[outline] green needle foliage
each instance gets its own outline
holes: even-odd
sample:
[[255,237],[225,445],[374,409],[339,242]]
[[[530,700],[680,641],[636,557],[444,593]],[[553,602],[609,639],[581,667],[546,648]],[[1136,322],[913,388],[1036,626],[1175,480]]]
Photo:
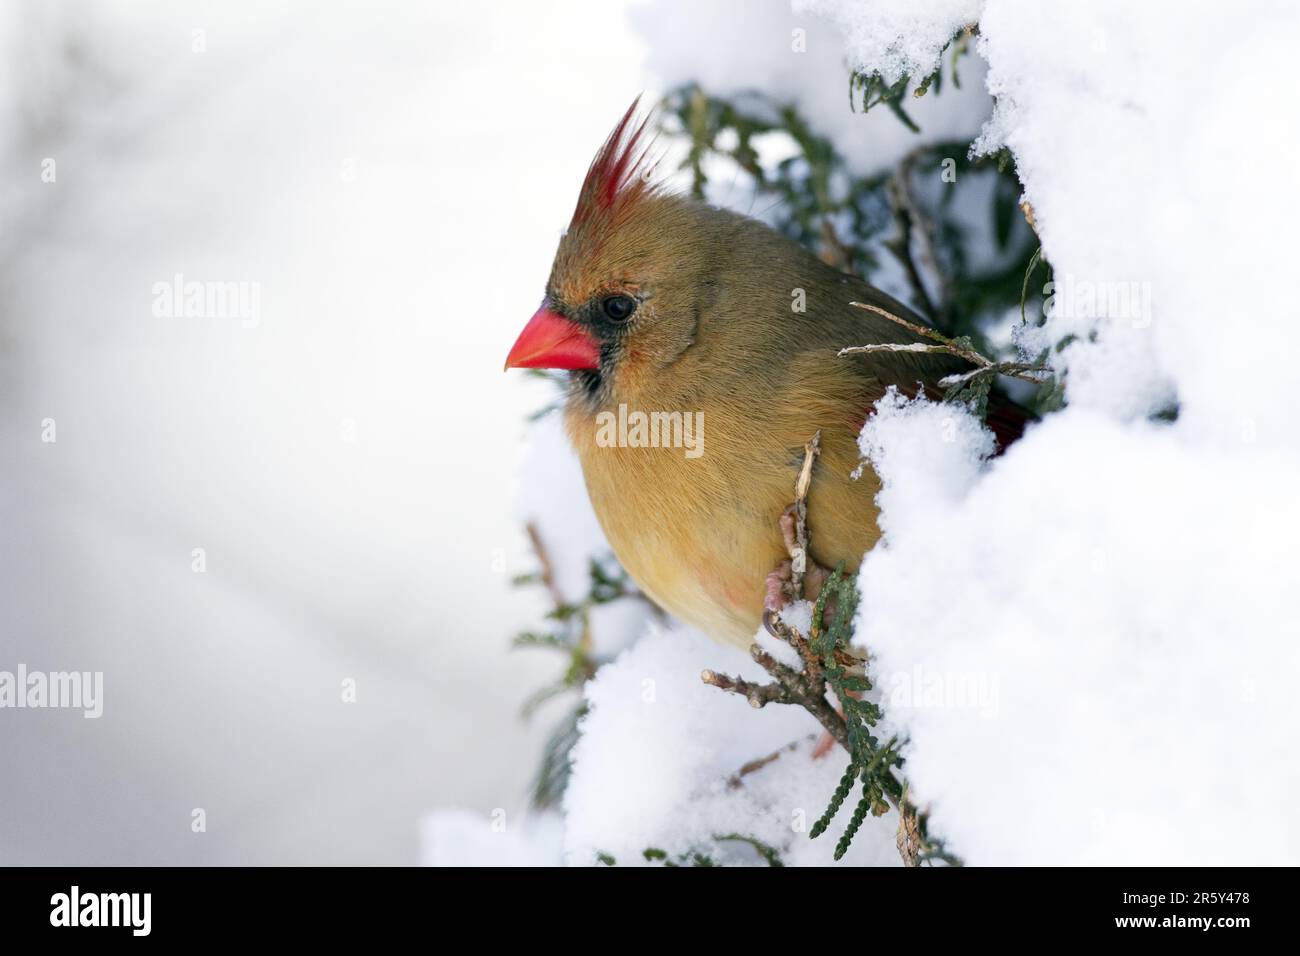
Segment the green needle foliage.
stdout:
[[844,720],[850,756],[849,764],[826,810],[810,830],[810,837],[815,838],[826,832],[856,784],[860,784],[861,792],[849,822],[836,847],[834,859],[842,859],[868,813],[877,816],[887,813],[890,807],[887,797],[897,804],[902,798],[904,788],[892,772],[903,763],[894,738],[882,746],[872,730],[881,717],[879,706],[861,697],[873,686],[864,674],[853,674],[839,661],[849,649],[853,631],[852,624],[858,601],[857,589],[852,577],[845,574],[842,563],[825,583],[814,606],[809,641],[812,651],[819,658],[826,682],[838,701]]
[[[761,94],[749,94],[734,101],[709,95],[693,83],[670,92],[661,105],[661,122],[668,135],[685,135],[690,146],[681,167],[690,171],[692,195],[705,200],[708,179],[703,163],[712,155],[727,158],[749,178],[760,207],[767,207],[772,225],[785,235],[816,251],[851,256],[845,267],[868,274],[879,265],[871,240],[881,235],[890,222],[890,209],[883,190],[890,176],[886,172],[865,178],[851,175],[829,139],[815,133],[794,105],[780,102]],[[788,135],[798,152],[767,170],[760,164],[755,139],[771,133]],[[827,230],[832,223],[837,231],[832,239]]]
[[[625,599],[642,599],[642,595],[632,586],[626,573],[612,555],[589,558],[587,594],[577,603],[559,601],[545,617],[546,629],[517,633],[511,645],[516,648],[545,648],[559,653],[565,662],[560,677],[531,694],[522,705],[522,716],[529,718],[546,702],[581,688],[604,662],[593,655],[590,627],[591,608]],[[580,700],[556,724],[547,739],[532,788],[532,804],[539,808],[558,805],[569,780],[572,749],[579,737],[578,726],[587,709]],[[512,582],[517,586],[545,585],[545,572],[519,575]]]
[[[911,75],[905,74],[888,84],[878,72],[852,71],[849,80],[849,104],[851,111],[860,108],[863,113],[883,104],[901,123],[914,132],[920,132],[920,128],[905,111],[904,106],[906,92],[912,80]],[[958,67],[960,58],[969,51],[971,42],[978,32],[978,26],[970,26],[958,31],[943,48],[950,51],[949,72],[954,88],[961,89]],[[943,83],[943,62],[941,61],[934,71],[920,80],[913,91],[913,96],[918,99],[933,90],[936,95],[941,91]]]

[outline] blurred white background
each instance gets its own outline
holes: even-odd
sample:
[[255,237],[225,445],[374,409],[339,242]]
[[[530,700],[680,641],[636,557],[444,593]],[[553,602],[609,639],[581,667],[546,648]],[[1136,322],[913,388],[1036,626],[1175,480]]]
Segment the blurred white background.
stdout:
[[[0,25],[0,217],[0,419],[5,461],[0,480],[5,546],[0,599],[0,669],[104,671],[104,713],[97,721],[68,710],[0,710],[0,864],[415,863],[420,816],[437,806],[520,813],[545,724],[523,725],[517,707],[557,666],[546,654],[508,651],[509,636],[538,618],[541,595],[511,588],[510,576],[533,567],[512,510],[523,421],[545,392],[500,370],[508,346],[539,300],[552,253],[593,150],[644,83],[644,52],[619,3],[89,3],[7,2]],[[180,273],[188,280],[259,283],[261,319],[155,317],[153,286]],[[193,809],[206,811],[207,832],[191,832]],[[343,680],[356,681],[357,702],[342,702]],[[204,548],[206,572],[192,571],[194,548]],[[42,441],[44,420],[54,419],[57,441]]]

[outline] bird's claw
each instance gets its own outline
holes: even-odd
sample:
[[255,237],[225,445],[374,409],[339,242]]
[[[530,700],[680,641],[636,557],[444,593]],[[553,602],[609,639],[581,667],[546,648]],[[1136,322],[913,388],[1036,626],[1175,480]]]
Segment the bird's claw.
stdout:
[[792,578],[792,566],[790,560],[784,560],[765,577],[765,599],[764,603],[765,619],[768,612],[779,612],[788,604],[791,598]]

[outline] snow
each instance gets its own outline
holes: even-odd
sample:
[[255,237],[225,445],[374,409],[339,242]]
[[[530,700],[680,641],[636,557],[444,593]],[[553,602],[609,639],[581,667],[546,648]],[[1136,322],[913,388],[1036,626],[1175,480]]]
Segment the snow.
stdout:
[[[907,770],[917,796],[933,809],[932,824],[968,862],[989,864],[1295,863],[1300,837],[1288,797],[1299,784],[1300,719],[1288,684],[1300,661],[1294,637],[1300,613],[1294,569],[1300,452],[1291,399],[1298,375],[1284,361],[1262,361],[1257,342],[1278,340],[1297,315],[1261,276],[1284,275],[1289,247],[1280,224],[1295,221],[1297,199],[1276,178],[1274,160],[1300,146],[1286,78],[1293,13],[1242,19],[1223,8],[1179,9],[1180,31],[1169,33],[1170,7],[1095,3],[1082,8],[990,1],[981,16],[982,49],[999,107],[982,146],[1012,148],[1059,286],[1136,282],[1150,291],[1150,312],[1122,315],[1060,302],[1036,341],[1084,333],[1059,359],[1069,376],[1070,408],[1038,425],[1003,457],[983,466],[988,441],[968,423],[951,430],[951,444],[934,437],[942,408],[890,399],[864,431],[863,445],[882,476],[884,543],[863,562],[859,640],[872,650],[889,718],[910,735]],[[915,687],[915,674],[935,687],[977,683],[987,691],[973,720],[970,698],[906,699],[888,689]],[[1144,420],[1177,395],[1178,421],[1157,426]],[[1045,36],[1074,36],[1079,42],[1044,44]]]
[[906,474],[908,482],[891,482],[881,490],[877,500],[882,509],[881,528],[887,534],[892,528],[891,522],[908,522],[934,505],[959,501],[995,447],[993,436],[978,420],[955,406],[921,400],[910,401],[896,389],[891,387],[860,437],[860,448],[864,457],[871,460],[878,475]]
[[[1261,16],[1240,20],[1220,8],[1106,3],[1052,12],[1028,3],[991,3],[985,13],[982,52],[991,60],[990,87],[999,97],[998,113],[984,144],[1003,142],[1013,150],[1039,223],[1045,253],[1057,270],[1083,282],[1138,281],[1150,284],[1152,309],[1143,321],[1100,321],[1101,346],[1079,343],[1066,354],[1073,404],[1138,415],[1159,401],[1161,379],[1174,384],[1183,409],[1180,430],[1234,441],[1249,421],[1265,440],[1295,432],[1286,398],[1295,375],[1281,371],[1260,376],[1256,342],[1291,331],[1295,309],[1244,276],[1286,275],[1291,255],[1277,224],[1294,221],[1300,198],[1277,183],[1276,157],[1292,154],[1300,138],[1287,94],[1290,75],[1286,25],[1294,26],[1299,15],[1285,5],[1260,4]],[[1079,44],[1053,44],[1050,53],[1034,38],[1055,34],[1079,36]],[[1181,22],[1176,44],[1166,32],[1172,15]]]
[[930,74],[938,66],[943,47],[961,29],[978,21],[983,0],[929,0],[921,4],[913,0],[874,0],[870,3],[855,3],[842,0],[794,0],[793,8],[796,13],[810,13],[826,17],[843,33],[849,58],[855,69],[878,71],[888,83],[904,75],[922,77]]
[[525,816],[518,824],[514,823],[502,807],[487,816],[465,809],[441,809],[428,814],[421,822],[421,865],[436,867],[482,866],[537,867],[560,865],[563,821],[554,813]]
[[[715,0],[706,4],[687,0],[668,0],[632,9],[632,20],[648,46],[647,70],[661,90],[696,81],[707,93],[729,97],[757,91],[778,101],[796,104],[815,131],[833,140],[856,173],[866,175],[894,165],[917,146],[947,139],[969,140],[979,132],[993,105],[983,85],[984,64],[978,56],[967,55],[959,62],[960,90],[945,82],[941,94],[909,99],[905,107],[923,132],[919,135],[908,130],[883,108],[864,114],[849,110],[848,87],[850,66],[860,65],[831,21],[825,17],[827,3],[790,4],[789,0]],[[934,62],[939,48],[928,37],[919,45],[906,43],[890,55],[890,63],[905,67]],[[934,24],[932,16],[906,14],[907,0],[887,4],[891,32],[917,22]],[[744,202],[727,189],[733,175],[709,198],[729,205]],[[960,27],[967,1],[943,12],[942,21]],[[782,158],[780,143],[769,143],[761,159],[773,165]],[[802,31],[802,52],[798,48],[796,31]]]
[[[619,865],[645,865],[644,850],[661,849],[673,857],[694,850],[706,851],[716,863],[765,865],[747,844],[715,841],[714,837],[740,833],[779,849],[786,865],[827,865],[852,807],[846,808],[823,836],[809,841],[807,833],[824,809],[847,763],[839,750],[814,760],[810,752],[821,727],[802,709],[775,704],[756,711],[742,698],[703,684],[699,674],[706,668],[759,681],[767,676],[745,655],[686,627],[655,628],[612,663],[600,669],[585,690],[591,710],[581,723],[582,735],[575,749],[573,776],[564,800],[566,860],[573,865],[595,865],[598,853],[611,855]],[[896,815],[866,821],[844,862],[851,865],[899,865],[895,842]],[[744,776],[740,787],[728,783],[747,762],[783,750],[772,764]]]
[[[1209,455],[1164,425],[1120,425],[1096,412],[1073,408],[1034,430],[982,475],[970,466],[984,450],[961,428],[954,447],[933,439],[932,420],[941,410],[924,405],[884,414],[867,428],[882,479],[886,540],[863,564],[859,640],[871,650],[888,718],[909,735],[907,773],[920,799],[931,802],[933,824],[969,862],[994,864],[1275,863],[1294,861],[1299,837],[1287,796],[1300,781],[1293,755],[1300,742],[1300,723],[1288,685],[1297,660],[1293,631],[1300,609],[1286,569],[1297,529],[1275,509],[1292,495],[1297,476],[1295,457],[1264,450],[1232,457]],[[983,688],[982,698],[906,699],[895,690],[936,683]],[[965,477],[968,487],[929,497],[920,491],[927,471]]]

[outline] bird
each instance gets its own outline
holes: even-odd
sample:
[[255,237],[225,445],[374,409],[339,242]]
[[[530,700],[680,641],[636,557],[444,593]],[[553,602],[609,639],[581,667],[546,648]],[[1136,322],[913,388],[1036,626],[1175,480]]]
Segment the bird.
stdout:
[[[666,611],[722,643],[748,649],[774,600],[771,574],[789,568],[790,506],[810,438],[820,435],[806,506],[810,566],[854,570],[880,538],[876,498],[881,481],[861,460],[857,438],[874,405],[892,387],[936,396],[940,377],[972,368],[952,355],[918,351],[892,351],[840,357],[840,349],[871,343],[915,344],[926,340],[881,312],[924,326],[912,310],[862,279],[839,270],[762,222],[670,189],[656,175],[649,113],[637,122],[638,97],[601,145],[582,182],[573,216],[558,244],[542,302],[509,351],[505,368],[546,368],[568,372],[563,425],[580,461],[590,501],[614,554],[640,590]],[[995,393],[990,400],[989,422],[1001,447],[1018,438],[1030,414]]]

